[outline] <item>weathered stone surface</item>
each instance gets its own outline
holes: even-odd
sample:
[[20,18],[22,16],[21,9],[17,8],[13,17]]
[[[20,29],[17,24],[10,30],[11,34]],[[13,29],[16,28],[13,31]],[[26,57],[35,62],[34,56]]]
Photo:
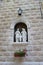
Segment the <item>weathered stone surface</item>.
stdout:
[[[29,40],[28,44],[28,48],[27,46],[28,52],[27,51],[28,55],[28,56],[25,57],[24,60],[21,61],[24,62],[22,61],[27,62],[31,62],[31,61],[35,62],[33,61],[38,62],[40,62],[39,63],[35,63],[31,64],[33,63],[27,64],[26,65],[43,65],[43,63],[40,63],[41,62],[43,62],[43,19],[41,19],[41,15],[39,3],[39,0],[18,0],[20,1],[16,0],[9,0],[9,3],[7,0],[3,0],[5,1],[0,2],[0,62],[5,62],[4,65],[20,65],[18,64],[12,63],[10,62],[15,62],[16,60],[15,56],[14,58],[14,53],[16,49],[16,48],[13,43],[14,41],[13,37],[14,39],[14,25],[19,22],[21,21],[22,22],[26,23],[26,25],[29,25],[27,26],[28,30],[28,42]],[[20,18],[18,15],[18,10],[20,6],[23,11],[22,15]],[[42,11],[43,9],[43,0],[42,1],[41,5],[42,3],[41,7],[42,5]],[[3,63],[0,63],[0,65],[3,65]],[[26,64],[19,64],[21,65],[25,65]],[[11,63],[6,63],[9,62]],[[30,27],[28,26],[30,25]]]
[[43,65],[43,62],[1,62],[0,65],[4,65],[2,64],[7,65],[5,64],[10,65]]

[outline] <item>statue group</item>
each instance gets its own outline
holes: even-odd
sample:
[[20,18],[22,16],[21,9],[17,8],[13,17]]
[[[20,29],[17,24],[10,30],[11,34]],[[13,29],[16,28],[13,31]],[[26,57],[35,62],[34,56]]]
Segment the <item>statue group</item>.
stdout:
[[27,33],[23,27],[21,32],[19,31],[19,27],[15,33],[15,36],[16,42],[26,42],[27,38]]

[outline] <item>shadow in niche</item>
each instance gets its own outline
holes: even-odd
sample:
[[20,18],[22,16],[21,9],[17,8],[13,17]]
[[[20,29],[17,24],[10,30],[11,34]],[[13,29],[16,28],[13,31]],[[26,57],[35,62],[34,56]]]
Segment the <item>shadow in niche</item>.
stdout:
[[14,28],[14,42],[16,42],[15,35],[15,33],[19,27],[19,30],[21,33],[22,29],[23,28],[24,28],[27,34],[26,36],[27,38],[26,42],[28,42],[28,36],[27,25],[24,23],[20,22],[16,24]]

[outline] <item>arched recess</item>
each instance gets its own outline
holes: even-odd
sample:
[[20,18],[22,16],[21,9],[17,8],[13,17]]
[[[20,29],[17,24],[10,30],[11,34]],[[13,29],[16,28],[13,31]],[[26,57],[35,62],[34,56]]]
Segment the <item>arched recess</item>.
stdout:
[[[19,27],[20,34],[22,32],[22,28],[24,28],[27,34],[26,37],[26,42],[28,42],[28,34],[27,25],[26,24],[22,22],[20,22],[16,23],[16,25],[14,27],[14,42],[16,42],[15,35],[15,33]],[[21,42],[23,42],[22,40]]]

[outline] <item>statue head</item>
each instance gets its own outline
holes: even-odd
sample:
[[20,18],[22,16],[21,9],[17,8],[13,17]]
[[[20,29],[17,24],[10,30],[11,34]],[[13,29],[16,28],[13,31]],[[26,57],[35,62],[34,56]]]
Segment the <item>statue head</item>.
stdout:
[[24,27],[23,29],[22,27],[22,31],[25,31]]
[[16,30],[19,31],[19,28]]

